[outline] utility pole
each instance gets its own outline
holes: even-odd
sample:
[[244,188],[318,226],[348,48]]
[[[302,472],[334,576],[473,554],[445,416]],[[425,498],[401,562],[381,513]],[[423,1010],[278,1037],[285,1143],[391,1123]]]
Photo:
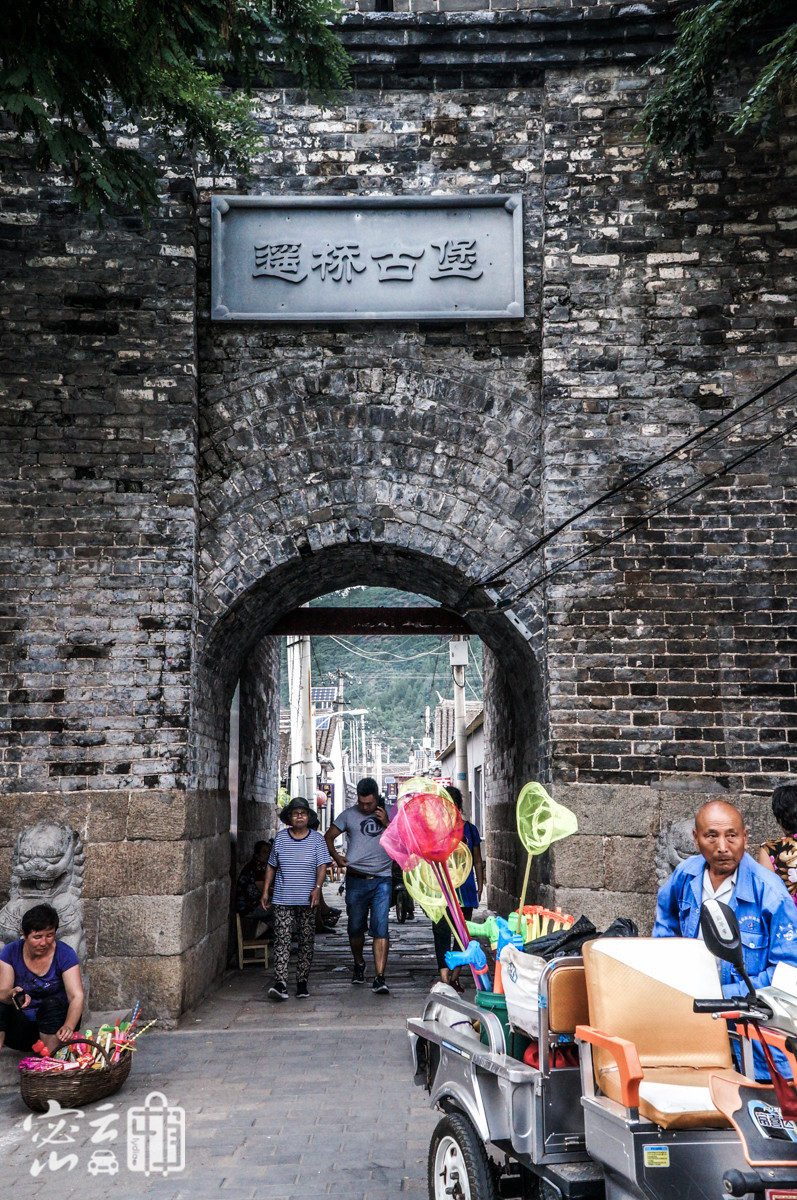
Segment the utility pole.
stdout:
[[455,773],[454,783],[462,793],[463,805],[467,804],[469,799],[467,747],[465,710],[465,671],[468,659],[468,644],[466,638],[453,638],[449,645],[454,688]]
[[291,717],[291,743],[289,789],[291,796],[304,795],[314,807],[316,791],[315,768],[315,733],[311,707],[311,656],[309,636],[288,637],[287,644],[290,705]]
[[430,765],[432,750],[432,740],[430,734],[430,708],[427,704],[425,708],[424,727],[424,733],[422,742],[423,754],[423,768],[424,772],[428,771]]
[[375,742],[375,774],[378,790],[378,795],[382,793],[383,776],[382,763],[382,746],[381,742]]
[[365,721],[364,713],[361,717],[361,744],[362,748],[361,761],[361,769],[364,774],[367,774],[368,764],[366,740]]

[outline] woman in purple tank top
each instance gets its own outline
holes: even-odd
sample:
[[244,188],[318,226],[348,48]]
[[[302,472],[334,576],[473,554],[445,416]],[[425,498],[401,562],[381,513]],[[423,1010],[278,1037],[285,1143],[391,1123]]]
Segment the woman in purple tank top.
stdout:
[[51,905],[41,904],[29,909],[22,918],[22,938],[6,945],[0,953],[0,1049],[5,1044],[18,1051],[28,1052],[39,1042],[51,1053],[72,1038],[80,1023],[84,1001],[78,957],[68,943],[57,941],[58,914]]

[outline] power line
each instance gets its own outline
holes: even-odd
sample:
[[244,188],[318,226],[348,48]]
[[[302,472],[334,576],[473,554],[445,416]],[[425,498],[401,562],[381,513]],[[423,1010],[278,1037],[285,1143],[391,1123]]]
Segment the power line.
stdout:
[[[797,367],[722,416],[701,429],[674,448],[616,485],[574,514],[537,539],[534,543],[468,587],[455,606],[460,607],[471,593],[478,588],[488,586],[508,570],[529,558],[579,519],[622,492],[641,479],[678,456],[702,438],[709,434],[797,375]],[[785,398],[781,398],[766,411],[779,407],[794,398],[795,392]]]
[[752,449],[732,460],[716,471],[652,509],[648,510],[630,524],[614,534],[600,539],[595,543],[533,579],[526,587],[509,598],[502,598],[499,605],[507,607],[524,597],[541,584],[549,580],[579,561],[599,552],[607,546],[622,539],[635,530],[648,523],[651,518],[667,511],[676,504],[708,486],[721,477],[732,472],[735,468],[767,447],[797,430],[797,423],[794,424],[768,438]]
[[[330,634],[330,639],[340,645],[344,650],[374,662],[381,663],[389,663],[393,665],[390,660],[366,652],[338,637]],[[391,659],[397,662],[408,662],[434,654],[439,653],[439,648],[424,651],[403,658],[395,652],[387,650],[383,653],[389,654]]]

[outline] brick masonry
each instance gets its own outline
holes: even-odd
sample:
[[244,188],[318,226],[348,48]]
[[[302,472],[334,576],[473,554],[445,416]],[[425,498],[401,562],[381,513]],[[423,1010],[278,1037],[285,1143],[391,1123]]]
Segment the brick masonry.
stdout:
[[279,723],[280,638],[264,637],[251,649],[241,675],[240,714],[240,746],[238,786],[237,860],[240,865],[248,861],[258,840],[274,835],[278,827],[274,801],[279,784],[277,756],[275,752],[275,731]]
[[[697,427],[795,366],[797,218],[794,138],[761,147],[722,141],[694,175],[671,169],[646,174],[633,128],[650,78],[640,61],[662,34],[661,5],[637,15],[556,5],[508,24],[501,15],[352,14],[343,29],[356,58],[357,89],[323,104],[278,87],[253,99],[263,141],[249,181],[214,176],[200,162],[192,185],[164,169],[164,202],[150,229],[127,217],[98,230],[75,215],[56,176],[35,176],[6,139],[2,227],[5,270],[0,455],[0,775],[8,841],[23,810],[55,816],[107,808],[121,824],[111,843],[127,847],[130,798],[187,795],[203,812],[227,788],[228,704],[242,676],[243,821],[250,841],[270,828],[259,812],[274,780],[268,730],[275,703],[273,652],[262,640],[281,613],[331,589],[364,581],[423,591],[448,605],[484,602],[469,587],[611,484],[675,445]],[[601,920],[617,908],[650,919],[653,842],[662,822],[688,813],[703,794],[736,795],[764,833],[767,789],[795,765],[794,456],[777,443],[703,493],[516,602],[532,636],[527,644],[502,615],[471,614],[486,645],[490,901],[503,908],[517,892],[522,864],[511,830],[514,796],[528,777],[541,777],[581,814],[582,832],[539,865],[541,894]],[[523,321],[391,325],[221,326],[209,322],[209,194],[246,191],[270,194],[523,193],[527,316]],[[155,985],[162,1011],[177,1010],[221,969],[216,934],[199,913],[213,887],[226,905],[226,828],[218,813],[199,867],[174,837],[134,919],[131,961],[177,960],[177,974]],[[658,476],[536,557],[504,573],[508,595],[671,493],[673,476]],[[95,897],[93,996],[120,994],[121,891]],[[788,391],[781,407],[677,469],[684,484],[787,423]],[[89,822],[85,829],[88,880],[110,853]],[[164,931],[149,936],[156,909]]]

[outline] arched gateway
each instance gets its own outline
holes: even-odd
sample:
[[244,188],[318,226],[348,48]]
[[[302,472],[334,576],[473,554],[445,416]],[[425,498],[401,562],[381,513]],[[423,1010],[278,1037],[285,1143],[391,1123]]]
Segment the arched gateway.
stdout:
[[[421,592],[449,607],[470,608],[467,621],[485,643],[486,734],[491,758],[485,796],[490,807],[491,880],[496,898],[514,893],[518,851],[511,833],[513,800],[522,781],[544,772],[545,720],[540,655],[542,620],[527,604],[521,633],[505,613],[484,613],[485,596],[471,585],[502,562],[502,553],[533,527],[528,510],[540,512],[534,482],[540,477],[536,406],[522,396],[501,396],[485,376],[433,375],[420,366],[365,354],[329,362],[320,379],[304,368],[282,372],[276,380],[264,370],[238,371],[228,390],[203,406],[200,502],[205,520],[201,533],[195,712],[197,782],[211,793],[226,786],[229,704],[240,677],[243,777],[239,807],[239,829],[261,833],[273,822],[274,779],[262,787],[272,762],[279,675],[279,643],[267,634],[282,616],[311,599],[342,587],[366,583]],[[526,466],[517,487],[507,485],[504,460],[514,421],[525,406],[527,415],[523,437]],[[491,437],[480,434],[487,411]]]
[[[23,147],[4,139],[2,393],[0,421],[0,891],[7,883],[18,831],[41,820],[69,824],[85,847],[83,894],[93,1004],[116,1008],[137,995],[148,1009],[174,1017],[219,978],[226,948],[229,883],[228,710],[240,677],[246,757],[243,820],[254,830],[269,794],[267,738],[276,703],[275,622],[307,600],[352,583],[405,587],[457,608],[484,641],[489,899],[504,908],[518,885],[512,809],[519,785],[537,775],[579,816],[579,835],[556,846],[540,868],[539,894],[603,925],[619,914],[650,921],[657,834],[712,793],[732,796],[764,833],[768,789],[795,768],[797,685],[793,423],[797,262],[793,138],[756,147],[726,138],[690,172],[675,167],[646,174],[636,123],[650,79],[647,56],[673,36],[666,5],[564,4],[477,13],[401,0],[406,12],[349,12],[342,33],[354,57],[354,89],[323,101],[278,86],[253,97],[261,144],[250,179],[217,178],[163,157],[163,202],[150,228],[122,215],[99,228],[76,214],[57,178],[32,171]],[[391,293],[399,317],[358,319],[354,300],[336,321],[331,302],[311,320],[235,320],[212,290],[212,199],[238,196],[292,199],[449,198],[451,228],[474,210],[506,211],[522,234],[522,300],[465,317],[451,308],[482,282],[475,237],[422,229],[417,242],[368,250],[368,278]],[[325,300],[362,279],[367,250],[354,235],[325,249],[321,241],[256,236],[246,286],[279,287],[283,306],[303,270]],[[756,406],[525,559],[519,553],[606,491],[782,376]],[[430,281],[418,311],[396,299],[416,265]],[[494,609],[478,582],[494,574],[508,609]]]

